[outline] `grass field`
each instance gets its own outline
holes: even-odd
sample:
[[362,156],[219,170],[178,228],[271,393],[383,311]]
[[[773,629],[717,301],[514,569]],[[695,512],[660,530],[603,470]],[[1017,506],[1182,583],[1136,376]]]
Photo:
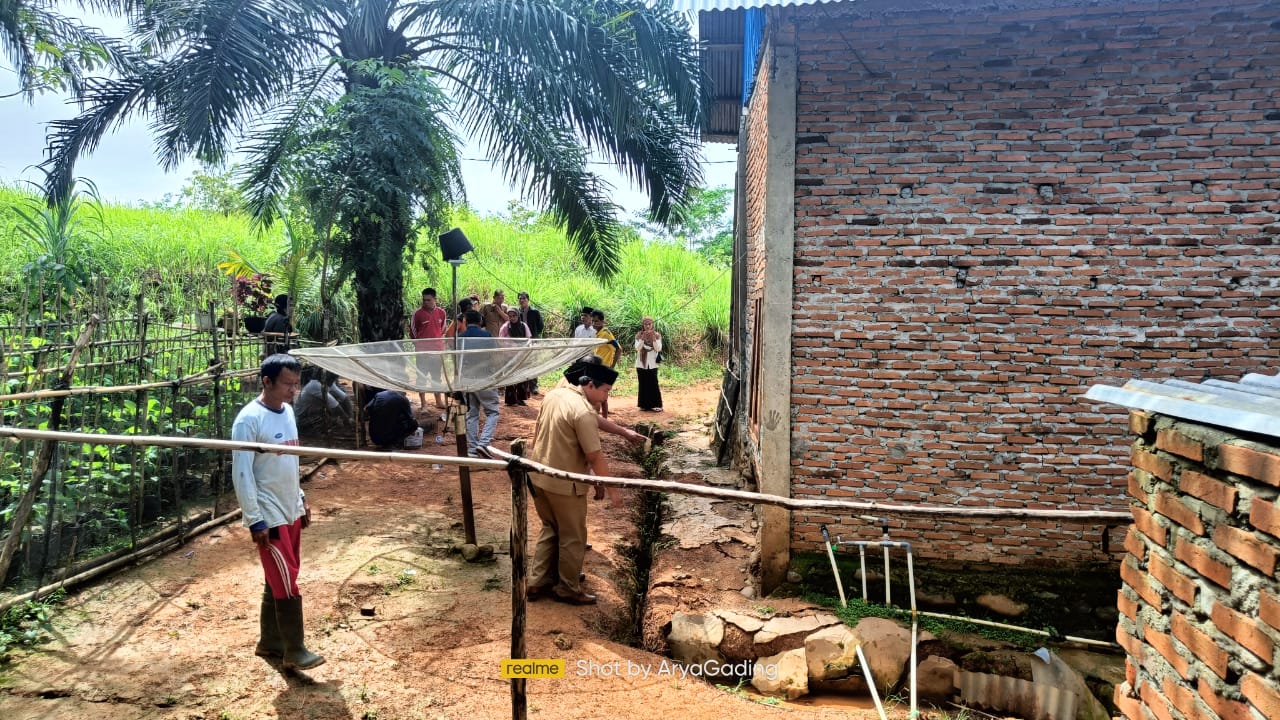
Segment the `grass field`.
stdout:
[[[653,316],[667,346],[664,353],[673,361],[663,371],[673,381],[687,370],[699,378],[717,375],[729,321],[730,274],[680,246],[631,237],[622,247],[619,273],[604,284],[587,271],[560,230],[533,213],[480,217],[461,209],[453,219],[476,247],[458,271],[458,296],[475,293],[487,301],[495,288],[504,288],[511,303],[518,291],[528,291],[545,316],[548,335],[568,335],[583,305],[604,310],[612,330],[627,351],[643,316]],[[109,307],[112,314],[131,314],[141,293],[147,309],[164,320],[185,319],[212,303],[217,311],[231,307],[231,282],[216,266],[237,254],[276,280],[272,292],[284,292],[282,257],[289,251],[281,225],[257,233],[244,216],[189,209],[138,207],[89,203],[77,212],[72,238],[65,249],[65,263],[82,268],[97,280],[71,297],[72,312]],[[0,272],[9,280],[0,286],[0,311],[12,312],[32,286],[31,274],[25,268],[43,250],[18,231],[23,223],[17,209],[35,215],[44,207],[28,188],[0,186]],[[404,306],[406,318],[416,306],[422,288],[433,285],[446,303],[451,291],[450,265],[441,261],[435,235],[425,233],[406,265]],[[318,308],[317,259],[304,264],[298,310]],[[351,293],[339,296],[350,306]]]

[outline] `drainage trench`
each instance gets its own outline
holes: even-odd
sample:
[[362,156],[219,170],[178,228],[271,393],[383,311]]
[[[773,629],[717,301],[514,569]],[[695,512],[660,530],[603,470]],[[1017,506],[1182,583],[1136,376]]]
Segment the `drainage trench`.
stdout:
[[663,494],[646,491],[641,494],[634,516],[637,527],[638,542],[630,554],[630,575],[623,588],[627,594],[628,630],[627,644],[633,647],[640,647],[643,636],[643,624],[651,570],[663,520]]
[[[623,588],[627,602],[627,636],[624,642],[634,648],[642,645],[645,608],[650,580],[650,575],[664,519],[664,494],[650,491],[642,491],[633,513],[637,534],[637,545],[628,549],[629,573],[623,584]],[[632,451],[632,457],[641,468],[646,479],[659,479],[663,473],[666,457],[666,451],[663,445],[667,435],[655,426],[642,424],[633,428],[651,439],[649,443]]]

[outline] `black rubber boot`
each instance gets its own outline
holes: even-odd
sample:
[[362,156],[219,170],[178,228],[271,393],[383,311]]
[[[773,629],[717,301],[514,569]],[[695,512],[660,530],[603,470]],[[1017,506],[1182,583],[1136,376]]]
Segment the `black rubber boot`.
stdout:
[[283,664],[285,668],[308,669],[321,665],[326,661],[323,657],[310,652],[304,645],[304,629],[302,600],[300,596],[286,599],[278,599],[274,601],[279,629],[284,645]]
[[268,584],[264,589],[260,610],[260,638],[255,649],[255,655],[266,658],[282,658],[284,654],[284,643],[280,633],[276,613],[275,601]]

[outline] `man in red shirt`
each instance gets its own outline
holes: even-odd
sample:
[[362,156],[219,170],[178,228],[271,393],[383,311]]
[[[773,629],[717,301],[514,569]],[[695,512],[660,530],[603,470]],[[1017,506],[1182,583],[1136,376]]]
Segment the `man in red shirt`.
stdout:
[[[418,350],[443,350],[443,344],[439,339],[443,337],[447,319],[445,311],[437,305],[437,294],[435,288],[427,288],[422,291],[421,306],[414,312],[410,326],[410,337],[420,342],[414,343]],[[442,394],[434,393],[435,408],[445,408]],[[425,393],[419,393],[420,407],[425,409],[426,403]]]

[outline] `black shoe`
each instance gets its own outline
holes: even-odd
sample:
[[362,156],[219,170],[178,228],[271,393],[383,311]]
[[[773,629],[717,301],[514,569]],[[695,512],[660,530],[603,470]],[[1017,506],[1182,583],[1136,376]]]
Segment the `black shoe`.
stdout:
[[581,592],[571,595],[554,594],[555,599],[562,602],[574,605],[592,605],[597,603],[597,596],[589,593]]

